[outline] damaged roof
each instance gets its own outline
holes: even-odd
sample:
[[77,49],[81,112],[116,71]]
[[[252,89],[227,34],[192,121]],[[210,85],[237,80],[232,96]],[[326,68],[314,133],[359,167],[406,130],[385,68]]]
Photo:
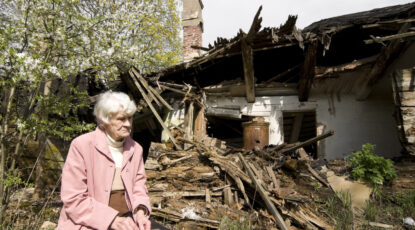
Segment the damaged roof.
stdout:
[[218,38],[213,47],[211,45],[204,55],[189,62],[179,64],[166,69],[160,72],[148,74],[144,77],[180,83],[188,83],[201,88],[212,85],[216,85],[224,81],[230,81],[244,78],[243,58],[241,44],[248,35],[248,46],[252,48],[253,68],[256,83],[273,81],[287,83],[299,82],[306,58],[306,50],[313,42],[317,41],[315,67],[332,67],[363,59],[369,59],[373,62],[377,59],[372,57],[378,55],[386,44],[392,40],[397,40],[393,36],[399,33],[405,33],[403,38],[409,39],[414,36],[411,27],[414,21],[415,2],[407,4],[381,8],[363,12],[345,15],[322,20],[314,23],[302,30],[297,29],[295,25],[297,16],[289,16],[287,22],[278,28],[261,28],[260,8],[253,21],[250,31],[246,33],[242,30],[233,38],[229,40]]

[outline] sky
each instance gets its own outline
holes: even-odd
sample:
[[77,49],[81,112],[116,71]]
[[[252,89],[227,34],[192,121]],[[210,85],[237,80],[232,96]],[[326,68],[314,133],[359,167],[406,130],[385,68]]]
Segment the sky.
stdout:
[[209,43],[213,45],[217,37],[233,38],[241,28],[245,33],[249,30],[253,19],[260,5],[263,6],[261,13],[262,21],[262,27],[278,27],[286,21],[289,15],[298,15],[297,27],[302,29],[314,22],[327,18],[389,6],[403,4],[412,2],[415,0],[283,0],[203,0],[204,8],[202,12],[204,23],[203,46],[207,47]]

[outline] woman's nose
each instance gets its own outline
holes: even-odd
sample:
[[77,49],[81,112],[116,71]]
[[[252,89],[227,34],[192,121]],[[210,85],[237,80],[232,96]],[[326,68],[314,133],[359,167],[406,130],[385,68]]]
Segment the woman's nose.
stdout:
[[126,126],[130,127],[132,124],[132,119],[126,119],[123,124],[125,126]]

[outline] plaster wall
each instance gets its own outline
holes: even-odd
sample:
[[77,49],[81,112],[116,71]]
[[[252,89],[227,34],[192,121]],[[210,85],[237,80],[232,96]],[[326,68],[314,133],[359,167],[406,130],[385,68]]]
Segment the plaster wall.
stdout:
[[[329,130],[334,130],[335,134],[327,139],[320,141],[319,146],[319,155],[327,159],[342,158],[354,151],[360,150],[363,144],[370,143],[376,145],[376,153],[382,156],[389,157],[399,156],[402,148],[398,138],[398,133],[394,116],[394,112],[395,106],[393,102],[391,84],[389,78],[383,78],[374,88],[369,97],[365,100],[357,102],[355,94],[351,93],[329,93],[321,87],[314,87],[308,100],[317,102],[316,113],[318,126],[322,132]],[[355,75],[352,77],[360,77]]]
[[[394,117],[394,108],[390,78],[383,78],[374,88],[370,96],[365,101],[357,101],[354,93],[350,89],[341,93],[342,81],[333,79],[338,85],[328,82],[318,84],[312,89],[309,100],[305,102],[299,102],[297,96],[287,96],[257,97],[255,103],[247,103],[245,97],[235,97],[231,98],[219,97],[207,97],[207,115],[237,118],[244,116],[263,116],[267,122],[270,122],[269,137],[269,143],[277,145],[284,142],[283,125],[283,111],[315,111],[317,122],[317,135],[332,130],[336,133],[332,136],[319,142],[319,157],[329,159],[342,158],[354,151],[360,150],[363,144],[371,143],[376,145],[376,153],[386,157],[392,157],[400,155],[401,147],[397,134],[396,123]],[[362,74],[366,72],[349,74],[341,77],[359,79],[355,74]],[[348,83],[353,81],[348,78]]]

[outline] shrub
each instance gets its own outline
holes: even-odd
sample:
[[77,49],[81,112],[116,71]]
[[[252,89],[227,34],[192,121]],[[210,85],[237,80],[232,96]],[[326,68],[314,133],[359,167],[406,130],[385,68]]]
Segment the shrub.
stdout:
[[354,179],[359,180],[368,181],[374,184],[381,184],[385,181],[391,180],[397,177],[396,171],[393,167],[393,162],[390,160],[374,154],[375,147],[376,146],[368,143],[363,145],[361,151],[357,151],[348,156],[347,158],[352,166],[352,175]]

